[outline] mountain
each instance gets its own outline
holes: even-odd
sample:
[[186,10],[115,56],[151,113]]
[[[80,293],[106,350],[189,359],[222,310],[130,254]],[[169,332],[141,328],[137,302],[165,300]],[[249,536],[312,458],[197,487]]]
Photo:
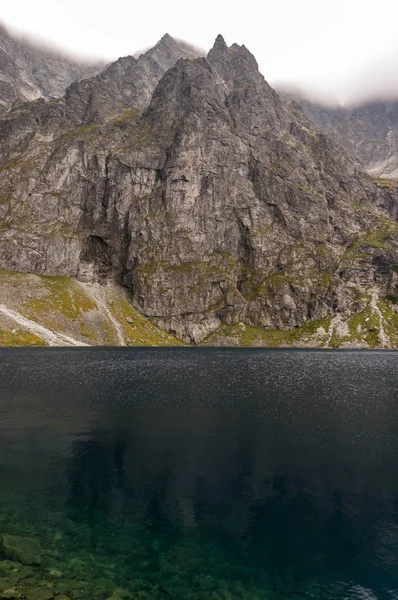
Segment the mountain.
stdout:
[[141,110],[149,104],[154,90],[161,77],[181,58],[196,58],[196,53],[184,44],[175,41],[170,35],[165,34],[155,46],[137,58],[130,56],[124,57],[109,65],[95,77],[74,83],[67,88],[65,96],[57,105],[63,112],[62,116],[63,120],[62,125],[71,124],[101,124],[114,117],[120,117],[124,111],[131,109]]
[[331,108],[315,102],[311,102],[302,95],[282,94],[285,99],[297,101],[301,105],[306,115],[326,133],[332,137],[349,152],[357,157],[366,172],[375,177],[386,178],[398,178],[398,101],[375,101],[352,107],[339,107]]
[[256,60],[245,46],[228,46],[220,35],[206,58],[180,57],[184,48],[167,36],[140,58],[121,58],[96,76],[69,86],[61,99],[48,101],[41,99],[18,106],[0,120],[0,265],[4,270],[73,278],[88,285],[121,285],[128,291],[134,308],[150,322],[185,342],[209,344],[351,346],[396,346],[398,339],[398,256],[398,191],[394,181],[370,180],[347,153],[308,119],[298,105],[283,103],[258,70]]
[[62,96],[69,85],[73,82],[93,75],[102,69],[104,65],[100,63],[90,63],[73,60],[58,53],[17,38],[9,34],[5,27],[0,22],[0,116],[9,111],[16,102],[24,102],[42,97],[47,98]]

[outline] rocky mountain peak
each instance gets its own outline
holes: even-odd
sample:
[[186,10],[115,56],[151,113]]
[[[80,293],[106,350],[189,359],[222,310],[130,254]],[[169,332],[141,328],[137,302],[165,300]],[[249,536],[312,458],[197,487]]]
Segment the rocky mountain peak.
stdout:
[[223,53],[221,54],[228,52],[228,47],[223,36],[219,33],[216,38],[213,46],[210,52],[216,53]]
[[157,43],[154,47],[150,49],[143,54],[141,54],[138,60],[148,69],[149,68],[158,81],[160,77],[167,69],[171,67],[181,58],[196,58],[198,54],[187,45],[174,39],[173,37],[166,33]]
[[137,59],[132,56],[123,57],[110,64],[97,76],[81,82],[77,82],[70,86],[66,93],[66,113],[72,122],[91,125],[98,122],[102,123],[130,109],[142,110],[149,105],[154,90],[162,76],[182,58],[193,58],[197,55],[187,47],[172,38],[169,34],[165,34],[154,47],[141,54]]
[[135,307],[159,326],[185,340],[197,343],[218,330],[222,333],[236,326],[242,331],[295,330],[309,322],[324,344],[336,339],[334,331],[354,341],[368,331],[369,344],[377,344],[373,317],[385,309],[392,323],[397,319],[398,308],[398,190],[393,186],[379,185],[360,174],[347,156],[300,111],[285,105],[260,74],[256,60],[245,46],[234,44],[229,48],[220,36],[206,58],[193,58],[189,50],[169,38],[136,59],[127,57],[111,64],[98,75],[72,85],[58,102],[29,102],[0,120],[0,218],[0,268],[52,275],[69,275],[88,282],[120,281],[128,289]]
[[154,48],[174,48],[179,45],[178,44],[170,34],[166,33],[165,33],[157,43]]
[[240,57],[241,60],[244,60],[251,70],[258,71],[259,69],[257,61],[252,53],[248,49],[245,45],[239,45],[235,43],[230,47],[232,52],[235,57]]
[[255,81],[263,80],[263,76],[259,73],[257,61],[247,48],[243,45],[234,44],[230,47],[227,46],[223,37],[219,34],[212,48],[207,55],[207,59],[221,79],[230,91],[243,86],[248,86]]

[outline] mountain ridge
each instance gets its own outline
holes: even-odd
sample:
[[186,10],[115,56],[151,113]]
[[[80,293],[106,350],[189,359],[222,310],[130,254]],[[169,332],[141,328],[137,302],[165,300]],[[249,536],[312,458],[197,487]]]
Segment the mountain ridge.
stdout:
[[[202,343],[218,332],[232,340],[243,328],[254,332],[295,331],[311,322],[324,331],[319,344],[379,346],[396,344],[396,272],[398,240],[397,208],[398,192],[393,183],[386,187],[364,175],[355,161],[311,122],[299,106],[284,104],[259,72],[256,60],[244,45],[227,46],[220,35],[206,58],[183,57],[175,47],[170,57],[164,49],[146,59],[121,58],[92,79],[70,85],[64,97],[54,102],[37,101],[15,109],[0,120],[1,146],[0,265],[5,269],[76,278],[89,282],[117,281],[128,289],[135,307],[156,325],[185,342]],[[387,328],[391,335],[387,343],[384,334]]]

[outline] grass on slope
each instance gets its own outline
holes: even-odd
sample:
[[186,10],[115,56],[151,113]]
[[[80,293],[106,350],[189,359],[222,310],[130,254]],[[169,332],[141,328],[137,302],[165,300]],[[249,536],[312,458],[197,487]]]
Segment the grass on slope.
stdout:
[[30,346],[47,346],[46,342],[39,337],[32,333],[17,326],[10,329],[6,329],[0,328],[0,347],[11,346],[15,347]]
[[[118,345],[118,336],[113,323],[103,306],[99,306],[94,297],[90,296],[90,286],[85,288],[72,278],[61,276],[44,276],[0,270],[0,302],[30,319],[56,332],[64,333],[89,345]],[[118,321],[123,333],[126,345],[137,346],[156,346],[183,345],[180,341],[157,327],[137,312],[128,301],[128,292],[122,288],[114,285],[104,288],[104,303],[114,318]],[[32,334],[19,329],[12,333],[14,326],[5,324],[2,330],[0,324],[0,344],[9,346],[20,345],[44,345],[44,341]]]

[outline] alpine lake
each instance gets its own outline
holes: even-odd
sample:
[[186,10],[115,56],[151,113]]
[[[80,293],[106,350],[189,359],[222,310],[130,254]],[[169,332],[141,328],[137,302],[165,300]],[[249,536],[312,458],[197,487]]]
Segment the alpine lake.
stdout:
[[0,349],[0,354],[0,598],[36,600],[108,600],[398,600],[398,351],[127,348]]

